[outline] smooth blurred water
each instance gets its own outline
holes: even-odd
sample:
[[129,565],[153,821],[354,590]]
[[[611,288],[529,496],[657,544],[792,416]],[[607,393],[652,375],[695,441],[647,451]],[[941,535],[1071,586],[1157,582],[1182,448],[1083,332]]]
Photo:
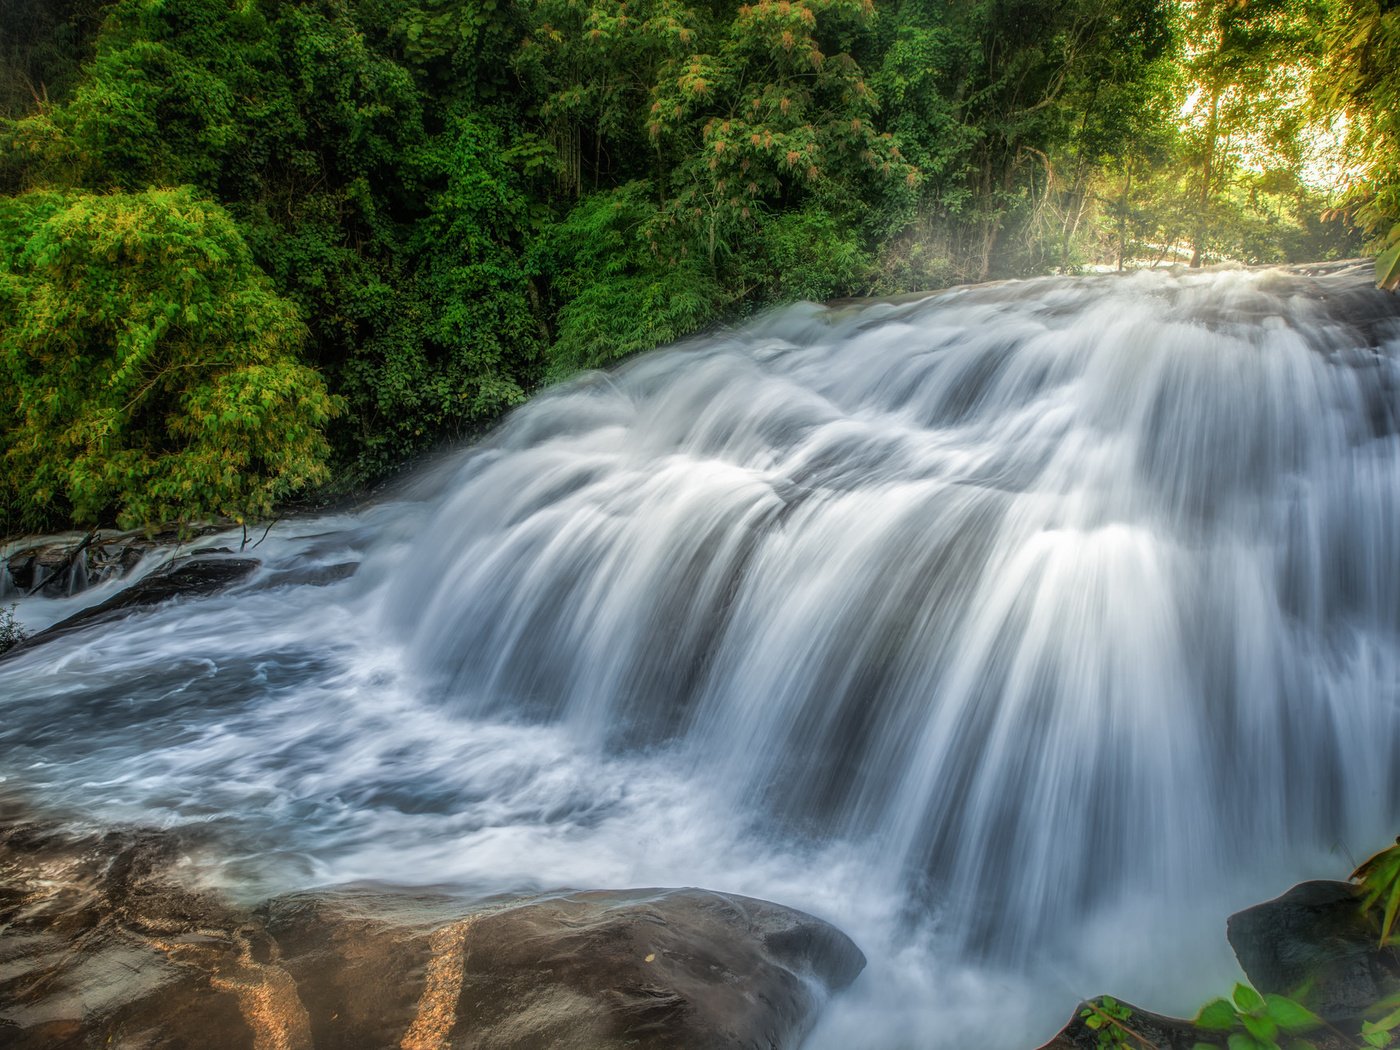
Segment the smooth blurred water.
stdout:
[[[1351,268],[1040,280],[961,290],[910,303],[793,308],[556,388],[513,415],[488,441],[427,466],[394,494],[359,512],[279,524],[256,552],[266,563],[252,582],[225,595],[147,611],[0,662],[0,791],[77,822],[201,823],[221,843],[204,877],[245,893],[366,878],[484,893],[531,887],[697,885],[767,897],[832,919],[871,956],[868,974],[825,1015],[816,1047],[1030,1047],[1050,1037],[1082,996],[1108,991],[1160,1010],[1189,1010],[1232,978],[1223,918],[1307,875],[1335,876],[1393,835],[1400,799],[1400,306]],[[22,602],[19,618],[42,625],[106,594]],[[300,582],[308,569],[358,562],[354,577],[320,586]]]

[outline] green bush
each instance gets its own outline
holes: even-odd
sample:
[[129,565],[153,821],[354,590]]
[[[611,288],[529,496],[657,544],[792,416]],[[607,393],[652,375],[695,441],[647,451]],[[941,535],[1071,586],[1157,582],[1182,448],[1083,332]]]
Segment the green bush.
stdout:
[[340,408],[317,373],[297,361],[306,330],[294,305],[275,294],[226,211],[185,188],[109,194],[37,192],[0,200],[0,369],[5,377],[3,494],[14,524],[36,529],[68,521],[137,527],[223,516],[239,520],[268,514],[276,502],[327,479],[324,425]]

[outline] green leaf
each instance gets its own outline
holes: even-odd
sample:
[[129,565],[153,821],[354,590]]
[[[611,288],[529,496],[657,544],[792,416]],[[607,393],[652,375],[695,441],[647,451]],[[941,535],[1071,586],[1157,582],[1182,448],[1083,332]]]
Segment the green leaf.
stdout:
[[1222,998],[1217,998],[1204,1006],[1198,1014],[1194,1022],[1197,1027],[1209,1030],[1215,1030],[1224,1031],[1236,1027],[1238,1014],[1234,1006],[1228,1001]]
[[[1385,290],[1392,291],[1400,287],[1400,242],[1379,255],[1376,261],[1375,274],[1377,286]],[[1388,907],[1387,912],[1391,919],[1386,928],[1387,936],[1395,911],[1394,907]]]
[[1241,1015],[1241,1021],[1248,1032],[1264,1043],[1271,1043],[1275,1041],[1279,1031],[1278,1025],[1272,1020],[1266,1016],[1257,1016],[1250,1014]]
[[1265,998],[1267,1016],[1286,1032],[1305,1031],[1319,1027],[1324,1023],[1320,1017],[1301,1004],[1287,997],[1268,993]]
[[1260,1009],[1265,1005],[1263,997],[1251,987],[1242,983],[1236,983],[1232,995],[1233,1001],[1240,1011],[1247,1012]]

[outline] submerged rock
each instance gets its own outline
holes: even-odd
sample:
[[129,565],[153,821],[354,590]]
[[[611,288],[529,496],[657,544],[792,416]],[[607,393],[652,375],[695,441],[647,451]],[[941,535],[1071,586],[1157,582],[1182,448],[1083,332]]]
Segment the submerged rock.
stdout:
[[1227,924],[1229,941],[1242,967],[1257,990],[1293,996],[1330,1022],[1351,1022],[1383,999],[1400,991],[1400,953],[1392,946],[1379,948],[1379,928],[1373,917],[1362,912],[1354,885],[1335,881],[1312,881],[1298,884],[1279,897],[1232,915]]
[[602,1047],[772,1048],[797,1046],[827,995],[848,985],[865,965],[862,954],[844,934],[818,919],[770,902],[694,889],[603,891],[498,899],[471,907],[449,897],[380,890],[328,891],[275,898],[255,908],[240,908],[213,894],[192,890],[173,877],[185,846],[170,833],[123,831],[78,840],[41,827],[19,824],[0,836],[0,1041],[14,1048],[123,1045],[210,1050],[327,1050]]

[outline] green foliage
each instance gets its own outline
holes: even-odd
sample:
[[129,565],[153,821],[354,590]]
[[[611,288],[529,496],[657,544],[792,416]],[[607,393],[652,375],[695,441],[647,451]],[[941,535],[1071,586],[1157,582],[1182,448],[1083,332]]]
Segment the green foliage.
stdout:
[[1358,866],[1351,876],[1352,880],[1359,882],[1358,890],[1362,898],[1362,910],[1370,910],[1380,906],[1380,921],[1379,946],[1384,947],[1389,940],[1400,908],[1400,838],[1396,838],[1396,844],[1375,854]]
[[533,272],[524,259],[530,238],[530,206],[519,175],[508,165],[499,131],[475,116],[452,117],[441,135],[404,156],[403,167],[426,192],[426,211],[406,234],[395,287],[381,286],[377,291],[387,318],[353,355],[345,370],[345,390],[358,406],[369,406],[380,427],[362,436],[362,457],[379,456],[370,466],[383,468],[434,438],[492,418],[521,400],[542,369],[544,333],[531,301]]
[[98,0],[6,0],[3,30],[0,34],[0,116],[20,116],[67,98],[80,75],[82,64],[90,55],[91,42],[101,18],[102,3]]
[[[0,485],[7,522],[118,515],[143,520],[228,505],[265,506],[275,492],[180,468],[200,497],[173,491],[152,464],[198,442],[158,423],[142,398],[102,451],[90,376],[57,356],[62,339],[79,361],[126,353],[151,324],[155,287],[116,295],[84,343],[74,298],[55,289],[159,269],[184,293],[264,297],[269,309],[227,339],[266,347],[278,365],[240,393],[222,383],[219,405],[181,391],[187,416],[246,418],[252,401],[292,399],[291,368],[327,438],[338,484],[355,485],[435,442],[473,432],[551,378],[610,362],[776,302],[926,289],[968,279],[1173,261],[1181,251],[1252,262],[1343,256],[1358,249],[1351,221],[1372,234],[1380,284],[1400,286],[1400,175],[1397,12],[1379,0],[1201,0],[968,0],[766,0],[730,7],[664,0],[12,0],[0,49],[0,205],[7,217],[0,299],[10,369],[23,380],[0,408],[7,458],[28,473]],[[200,236],[161,220],[141,243],[142,262],[70,258],[54,271],[29,241],[75,207],[113,217],[138,199],[154,209],[202,207],[243,261],[185,289],[181,269]],[[1338,208],[1302,178],[1306,123],[1346,112],[1363,174],[1346,203],[1348,222],[1322,222]],[[285,461],[247,452],[251,475],[306,486],[324,479],[322,446]],[[161,330],[151,362],[203,352],[172,326]],[[45,342],[37,333],[65,301],[64,327]],[[67,468],[39,449],[84,449]],[[257,443],[232,421],[222,441]]]
[[[1312,1044],[1293,1037],[1322,1028],[1322,1019],[1294,1000],[1274,994],[1262,995],[1249,986],[1237,983],[1230,999],[1219,998],[1207,1003],[1201,1010],[1193,1023],[1200,1029],[1228,1033],[1228,1050],[1310,1050]],[[1195,1050],[1211,1050],[1208,1044],[1198,1043]]]
[[1380,1049],[1394,1046],[1397,1037],[1396,1032],[1400,1027],[1400,995],[1392,995],[1376,1004],[1367,1012],[1370,1016],[1362,1022],[1359,1034],[1364,1045]]
[[1132,1018],[1132,1009],[1108,995],[1086,1003],[1079,1013],[1080,1018],[1088,1028],[1096,1032],[1095,1045],[1098,1050],[1116,1050],[1129,1047],[1149,1047],[1147,1041],[1132,1030],[1128,1023]]
[[269,514],[275,502],[327,479],[324,425],[339,408],[316,373],[296,361],[306,331],[294,306],[274,293],[226,211],[187,188],[128,194],[33,193],[0,201],[0,361],[7,387],[4,496],[26,527],[42,527],[63,520],[137,527],[223,516],[239,520]]
[[1370,246],[1378,255],[1377,284],[1392,291],[1400,286],[1400,254],[1392,250],[1400,240],[1400,126],[1400,80],[1394,73],[1400,66],[1400,8],[1383,0],[1341,0],[1331,6],[1324,59],[1315,73],[1313,88],[1316,104],[1328,114],[1343,113],[1347,118],[1347,148],[1360,170],[1347,195],[1355,220],[1375,238]]
[[0,608],[0,654],[4,653],[28,638],[28,633],[21,622],[14,617],[14,611],[17,607],[17,603],[12,603],[9,608]]
[[1377,285],[1383,289],[1393,291],[1400,289],[1400,223],[1396,223],[1390,230],[1385,240],[1385,245],[1376,260],[1375,272]]
[[647,185],[633,182],[614,191],[587,196],[540,241],[539,252],[556,293],[564,301],[557,315],[557,338],[551,350],[551,366],[556,376],[574,369],[591,367],[683,337],[714,319],[723,305],[722,291],[705,267],[681,249],[666,255],[654,234],[661,217],[660,209],[647,197]]
[[840,296],[860,294],[866,290],[872,261],[852,224],[841,223],[829,209],[809,205],[801,210],[781,213],[763,223],[755,279],[768,282],[768,297],[778,301],[804,300],[821,301]]

